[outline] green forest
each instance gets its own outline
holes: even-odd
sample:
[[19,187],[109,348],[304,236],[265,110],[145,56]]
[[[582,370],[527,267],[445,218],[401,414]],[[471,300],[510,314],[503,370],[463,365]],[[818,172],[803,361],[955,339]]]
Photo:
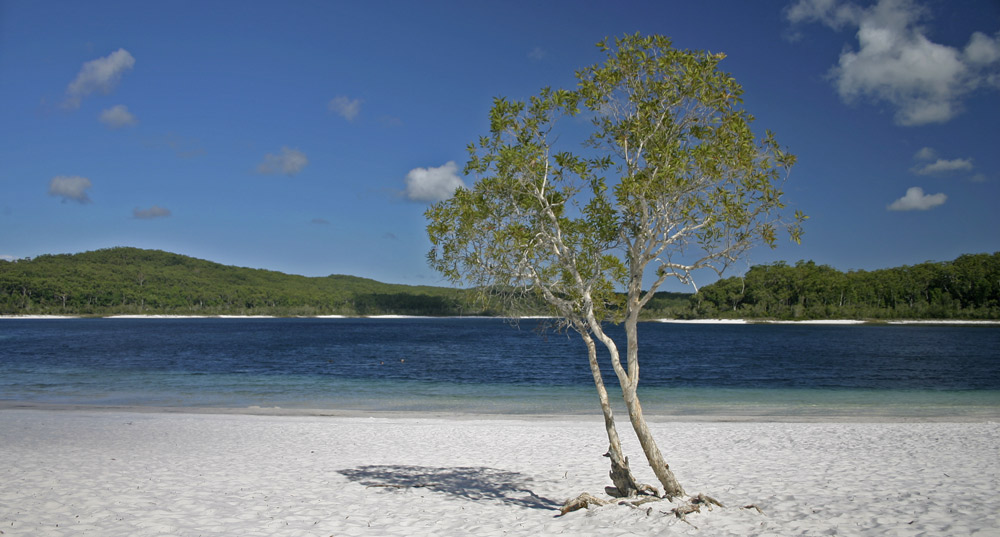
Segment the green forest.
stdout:
[[[229,266],[163,251],[118,247],[77,254],[44,255],[31,259],[0,261],[0,315],[73,315],[96,316],[120,314],[309,316],[328,315],[426,315],[431,316],[490,315],[495,313],[476,305],[471,291],[443,287],[396,285],[353,276],[306,277],[265,270]],[[809,261],[752,266],[744,276],[727,278],[701,288],[696,294],[658,292],[645,309],[645,318],[850,319],[1000,319],[1000,252],[992,254],[963,255],[951,262],[935,262],[871,271],[841,271]]]
[[963,255],[950,262],[926,262],[922,264],[870,271],[851,271],[844,273],[825,265],[801,261],[792,266],[782,262],[768,265],[753,266],[744,276],[720,280],[699,290],[691,299],[691,317],[714,317],[796,319],[1000,319],[1000,252],[990,254]]
[[398,314],[403,315],[463,315],[484,313],[472,307],[463,291],[442,287],[393,285],[353,276],[306,277],[265,270],[229,266],[163,251],[119,247],[77,254],[43,255],[30,260],[0,262],[0,314],[33,315],[46,314],[84,315],[140,314],[195,315],[273,315],[277,316],[362,315]]

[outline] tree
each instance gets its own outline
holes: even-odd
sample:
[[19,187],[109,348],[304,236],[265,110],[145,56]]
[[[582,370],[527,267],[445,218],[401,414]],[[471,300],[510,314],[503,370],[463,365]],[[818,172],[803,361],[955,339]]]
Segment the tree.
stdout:
[[[428,208],[429,263],[449,279],[481,290],[483,297],[516,314],[519,303],[541,297],[564,325],[580,333],[586,345],[608,432],[613,470],[621,450],[592,340],[602,343],[619,383],[629,419],[645,455],[668,498],[685,494],[666,462],[644,418],[637,390],[640,378],[638,323],[640,312],[669,277],[692,284],[692,273],[702,268],[720,273],[755,244],[775,245],[778,230],[784,227],[797,242],[805,216],[798,212],[787,222],[782,221],[781,185],[795,157],[781,149],[770,132],[759,138],[751,131],[752,116],[741,108],[742,86],[717,66],[725,55],[674,49],[668,37],[632,35],[597,44],[608,59],[577,72],[578,84],[574,90],[545,88],[526,102],[497,97],[490,112],[490,132],[470,145],[466,173],[478,175],[477,183]],[[626,337],[623,364],[621,347],[603,329],[607,321],[624,322]],[[574,138],[581,119],[590,119],[589,135],[576,147],[559,141]]]

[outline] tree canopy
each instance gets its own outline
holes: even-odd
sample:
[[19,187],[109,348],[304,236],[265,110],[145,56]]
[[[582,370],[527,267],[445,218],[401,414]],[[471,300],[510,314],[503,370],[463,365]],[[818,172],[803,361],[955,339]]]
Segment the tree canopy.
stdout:
[[[644,305],[669,276],[690,283],[693,270],[707,268],[719,272],[757,243],[775,244],[778,228],[784,226],[797,241],[804,216],[798,213],[784,225],[779,219],[784,173],[794,162],[794,156],[781,149],[770,132],[759,138],[751,131],[752,116],[740,107],[742,89],[731,76],[717,68],[724,55],[673,49],[667,37],[634,35],[597,45],[610,56],[606,63],[579,71],[576,91],[544,89],[525,103],[498,96],[490,113],[490,133],[469,146],[470,159],[465,171],[479,176],[472,189],[459,189],[453,198],[434,205],[428,212],[428,231],[435,248],[429,253],[429,263],[453,281],[492,291],[523,292],[529,290],[545,295],[555,314],[562,315],[593,306],[598,318],[624,313],[623,296],[615,292],[637,285],[648,291],[639,298]],[[582,119],[592,124],[588,138],[578,147],[557,146],[562,121]],[[652,263],[656,268],[647,282],[644,270]]]

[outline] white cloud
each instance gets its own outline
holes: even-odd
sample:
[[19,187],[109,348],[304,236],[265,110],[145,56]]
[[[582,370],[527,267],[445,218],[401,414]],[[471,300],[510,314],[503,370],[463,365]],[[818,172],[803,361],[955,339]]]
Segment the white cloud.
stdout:
[[952,160],[938,159],[936,161],[913,169],[913,172],[919,175],[923,175],[944,174],[959,171],[969,171],[973,169],[972,159],[954,159]]
[[135,63],[134,57],[125,49],[121,48],[107,56],[84,63],[76,78],[70,83],[66,90],[67,98],[64,105],[70,108],[78,108],[83,98],[96,91],[106,94],[111,92],[118,83],[123,73],[133,68]]
[[423,168],[415,168],[408,172],[405,179],[406,184],[405,195],[409,200],[435,202],[443,200],[452,196],[457,188],[465,186],[463,181],[458,175],[458,166],[454,161],[450,161],[439,167]]
[[935,150],[929,147],[924,147],[917,152],[914,156],[915,159],[922,160],[930,160],[936,158],[937,154]]
[[15,260],[15,256],[9,255],[3,254],[5,255],[0,255],[0,260],[4,261],[11,262]]
[[133,211],[133,218],[138,219],[152,219],[156,218],[167,217],[171,215],[171,210],[156,205],[154,205],[148,209],[143,209],[135,208]]
[[306,155],[299,150],[286,147],[282,147],[281,154],[266,154],[264,160],[257,168],[258,173],[267,174],[273,174],[282,173],[291,176],[296,174],[302,170],[308,163]]
[[138,121],[133,114],[129,112],[125,105],[116,105],[111,108],[103,110],[98,119],[110,128],[114,129],[118,129],[123,127],[135,125]]
[[820,22],[834,29],[839,29],[849,24],[855,24],[859,21],[862,9],[852,4],[841,3],[837,0],[800,0],[799,2],[787,8],[785,13],[788,20],[793,23],[816,21]]
[[349,121],[353,121],[358,116],[360,112],[362,101],[359,99],[351,99],[345,96],[337,96],[329,101],[328,106],[329,110],[343,117]]
[[1000,61],[1000,33],[998,33],[996,38],[992,38],[980,32],[975,32],[972,36],[963,53],[966,60],[972,64],[981,65],[986,65]]
[[927,16],[927,10],[912,0],[880,0],[873,6],[862,8],[853,3],[834,0],[801,0],[786,10],[786,17],[791,23],[819,22],[833,29],[857,26],[858,49],[842,51],[838,64],[829,71],[841,98],[848,102],[863,98],[889,103],[896,109],[895,122],[906,126],[947,122],[961,111],[961,101],[967,94],[984,85],[997,86],[996,64],[1000,63],[1000,42],[979,32],[973,34],[964,50],[935,43],[927,38],[919,22]]
[[70,201],[75,201],[83,204],[91,201],[86,191],[93,186],[88,178],[76,176],[56,176],[51,179],[48,192],[49,195],[63,198],[63,202]]
[[889,211],[927,210],[945,203],[947,196],[942,193],[930,195],[924,193],[922,187],[910,187],[902,198],[898,199],[886,207]]

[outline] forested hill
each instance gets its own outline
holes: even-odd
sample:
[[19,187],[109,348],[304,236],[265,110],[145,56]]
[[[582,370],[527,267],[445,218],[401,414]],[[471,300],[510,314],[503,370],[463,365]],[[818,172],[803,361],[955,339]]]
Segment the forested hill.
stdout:
[[690,316],[798,319],[1000,319],[1000,252],[990,254],[963,255],[950,262],[928,262],[916,265],[870,271],[851,271],[844,273],[825,265],[801,261],[792,266],[781,262],[769,265],[754,266],[741,278],[728,278],[703,288],[692,299]]
[[265,270],[234,267],[162,251],[119,247],[77,254],[45,255],[32,259],[0,263],[0,314],[65,314],[88,315],[133,314],[257,315],[305,316],[338,314],[349,315],[405,314],[412,315],[453,315],[482,313],[471,306],[464,291],[440,287],[395,285],[353,276],[306,277]]
[[[314,316],[319,315],[491,315],[474,304],[470,292],[446,287],[393,285],[353,276],[306,277],[265,270],[235,267],[162,251],[120,247],[77,254],[43,255],[30,260],[0,261],[0,315],[62,314],[71,315],[149,314]],[[659,292],[644,310],[644,318],[703,318],[732,317],[760,319],[1000,319],[1000,252],[992,254],[963,255],[951,262],[935,262],[871,271],[841,272],[831,267],[803,261],[790,265],[782,262],[752,267],[743,277],[727,278],[702,288],[697,294]]]

